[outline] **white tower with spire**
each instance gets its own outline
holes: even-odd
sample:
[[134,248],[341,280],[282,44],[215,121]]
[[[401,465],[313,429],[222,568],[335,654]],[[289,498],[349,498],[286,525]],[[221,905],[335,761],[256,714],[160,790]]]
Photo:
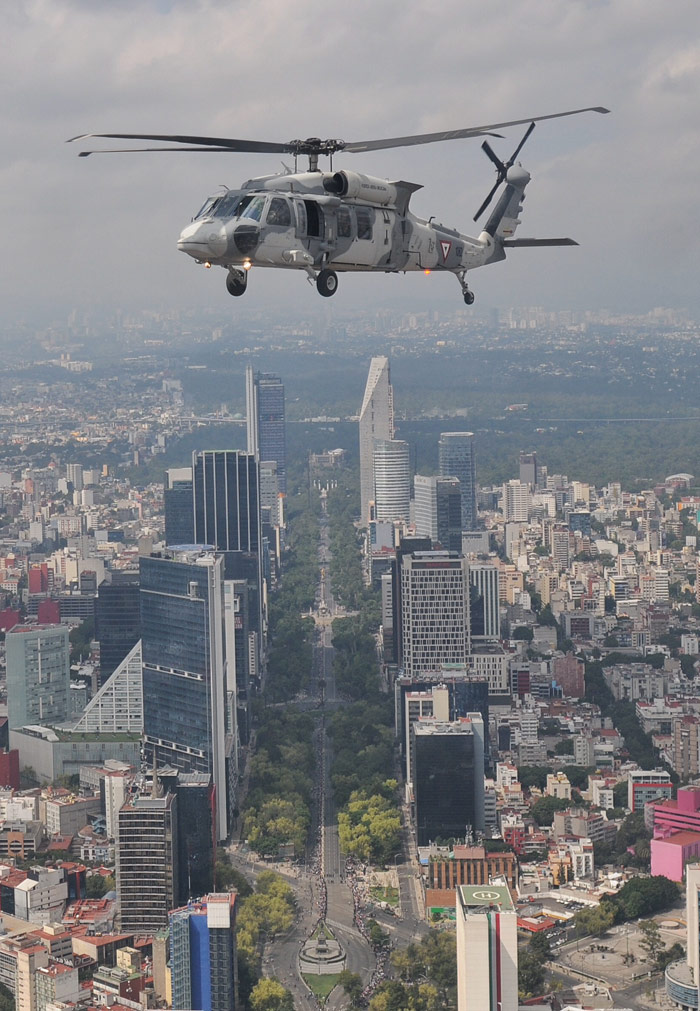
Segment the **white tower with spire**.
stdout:
[[361,518],[363,523],[368,522],[370,502],[375,499],[374,478],[374,448],[376,440],[394,440],[394,428],[393,390],[391,385],[389,361],[385,356],[372,357],[359,419],[360,478],[361,484]]

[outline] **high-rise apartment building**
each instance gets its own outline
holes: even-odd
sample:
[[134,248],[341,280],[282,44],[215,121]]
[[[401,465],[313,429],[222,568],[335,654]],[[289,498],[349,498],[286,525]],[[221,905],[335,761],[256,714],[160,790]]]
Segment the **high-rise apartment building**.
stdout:
[[236,925],[236,893],[211,893],[200,902],[170,912],[170,958],[172,977],[172,1011],[191,1009],[197,1011],[234,1011],[237,1006]]
[[385,356],[372,357],[362,404],[359,415],[359,426],[361,521],[364,525],[369,519],[370,502],[374,500],[374,440],[392,441],[394,437],[393,389],[391,383],[389,361]]
[[227,725],[231,710],[226,689],[224,614],[223,557],[211,551],[194,548],[167,552],[160,556],[143,557],[140,564],[144,715],[144,745],[148,764],[156,761],[159,767],[168,765],[185,772],[211,773],[216,793],[216,838],[225,839],[228,833],[226,773],[227,753],[227,739],[234,731]]
[[400,575],[401,589],[401,652],[403,669],[408,676],[436,670],[442,664],[458,664],[467,665],[470,648],[469,619],[469,592],[467,562],[464,558],[453,553],[441,551],[411,553],[401,559]]
[[529,507],[529,490],[527,484],[515,480],[511,480],[503,485],[503,511],[505,522],[527,522]]
[[100,644],[100,686],[104,684],[128,654],[140,638],[140,599],[138,570],[108,570],[105,574],[105,580],[100,584],[95,609],[95,636]]
[[272,374],[257,372],[249,365],[246,372],[247,451],[259,461],[275,461],[280,492],[286,493],[286,434],[285,411],[285,389],[280,377]]
[[461,521],[463,530],[473,530],[477,524],[476,479],[474,437],[472,432],[446,432],[440,434],[439,447],[439,476],[458,478],[460,485],[462,514]]
[[471,833],[484,832],[484,724],[480,713],[471,713],[455,722],[441,722],[428,718],[417,721],[411,725],[411,750],[410,767],[413,786],[414,818],[418,846],[424,846],[439,838],[464,838]]
[[517,914],[507,885],[458,886],[457,890],[456,913],[457,955],[457,1011],[518,1011],[518,973]]
[[165,471],[164,495],[165,543],[169,545],[181,545],[194,543],[193,479],[191,466],[184,468],[171,468]]
[[5,638],[8,717],[10,729],[31,725],[53,725],[67,722],[70,716],[69,692],[70,688],[70,656],[69,631],[66,625],[17,625],[8,631]]
[[136,796],[128,800],[120,810],[116,863],[117,889],[120,927],[123,932],[151,934],[168,925],[168,912],[178,904],[178,875],[177,798],[174,793],[168,793],[161,797]]
[[400,440],[375,440],[373,464],[374,468],[375,508],[375,519],[380,522],[408,521],[410,512],[410,448],[407,442]]
[[487,640],[500,639],[499,568],[494,565],[483,563],[470,563],[469,568],[470,596],[470,631],[472,639]]
[[72,484],[74,493],[82,491],[84,486],[83,475],[83,467],[79,464],[67,464],[66,469],[66,480]]
[[442,549],[457,552],[462,551],[461,490],[459,479],[448,477],[414,475],[414,521],[417,535],[430,537],[434,545],[439,545]]

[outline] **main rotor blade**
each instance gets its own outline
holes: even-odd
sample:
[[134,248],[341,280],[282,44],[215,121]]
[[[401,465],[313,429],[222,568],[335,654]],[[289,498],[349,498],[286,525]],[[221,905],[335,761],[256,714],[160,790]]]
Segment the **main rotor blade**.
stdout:
[[180,147],[156,147],[107,149],[96,149],[81,151],[78,154],[79,157],[86,157],[93,154],[110,153],[127,153],[150,152],[212,152],[237,153],[235,149],[228,147],[211,147],[184,146]]
[[398,147],[424,144],[448,140],[468,138],[487,135],[498,136],[492,132],[508,127],[575,115],[590,111],[605,114],[609,113],[609,109],[602,107],[588,107],[579,109],[541,116],[483,125],[475,127],[410,136],[346,143],[343,150],[354,153]]
[[[228,138],[219,138],[183,135],[162,135],[119,133],[89,133],[70,138],[67,143],[92,138],[98,138],[127,140],[158,141],[201,146],[190,150],[204,149],[211,147],[220,150],[225,150],[241,152],[277,153],[288,153],[294,149],[289,143],[280,143]],[[162,150],[158,148],[140,150]],[[169,150],[178,150],[178,148],[173,148]]]

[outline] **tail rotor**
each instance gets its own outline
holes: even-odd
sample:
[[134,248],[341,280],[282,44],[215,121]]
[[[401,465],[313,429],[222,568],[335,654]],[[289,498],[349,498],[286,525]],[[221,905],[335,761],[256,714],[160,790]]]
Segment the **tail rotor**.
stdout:
[[521,140],[509,159],[505,163],[500,160],[486,140],[482,144],[482,149],[496,167],[497,175],[496,182],[483,202],[476,213],[473,220],[477,221],[488,207],[493,199],[500,185],[506,180],[508,169],[512,167],[524,145],[535,127],[535,123],[533,120],[530,124]]

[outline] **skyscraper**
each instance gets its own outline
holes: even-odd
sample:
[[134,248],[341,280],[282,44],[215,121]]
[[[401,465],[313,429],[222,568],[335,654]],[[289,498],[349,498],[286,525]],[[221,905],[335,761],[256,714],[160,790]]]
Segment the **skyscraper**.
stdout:
[[144,713],[144,746],[149,764],[155,759],[159,766],[169,765],[186,772],[203,772],[212,774],[216,795],[216,818],[217,838],[222,839],[228,835],[226,776],[226,736],[230,729],[226,724],[231,709],[227,704],[224,635],[223,557],[212,552],[196,548],[141,558],[140,567]]
[[212,546],[224,555],[224,573],[226,579],[247,579],[252,600],[249,613],[250,629],[261,638],[264,630],[262,613],[263,585],[262,540],[258,464],[254,455],[235,450],[193,452],[195,539],[196,544]]
[[274,461],[277,466],[277,474],[280,492],[286,493],[286,435],[285,412],[285,389],[280,377],[272,374],[257,372],[249,365],[246,370],[247,451],[255,456],[258,461]]
[[534,491],[539,482],[539,477],[537,461],[537,457],[535,452],[527,452],[521,451],[519,458],[519,479],[521,483],[527,484],[530,491]]
[[507,886],[490,884],[479,886],[458,886],[456,901],[457,967],[457,1011],[518,1011],[518,974],[517,915]]
[[410,451],[408,443],[402,440],[375,440],[373,457],[375,498],[375,518],[380,522],[391,522],[402,519],[408,522],[410,510]]
[[120,927],[125,932],[151,934],[168,924],[168,912],[178,903],[177,885],[178,875],[177,799],[173,792],[161,797],[137,796],[129,799],[120,809],[118,840],[116,851],[116,869]]
[[430,537],[434,546],[438,545],[445,550],[458,552],[462,551],[461,516],[461,488],[457,478],[415,475],[414,480],[414,520],[417,535]]
[[33,724],[49,725],[65,723],[70,717],[69,699],[70,679],[69,652],[69,629],[62,625],[36,625],[17,625],[7,632],[5,641],[8,714],[8,722],[11,729]]
[[465,717],[449,723],[427,718],[411,724],[411,754],[410,765],[414,796],[417,846],[424,846],[439,838],[463,838],[470,832],[484,831],[484,727],[481,713],[470,713]]
[[393,390],[391,385],[389,360],[383,356],[372,357],[362,404],[359,415],[359,427],[361,519],[363,525],[369,520],[369,503],[374,500],[374,440],[394,440]]
[[165,541],[169,546],[194,543],[193,489],[192,468],[171,468],[165,471],[164,494]]
[[446,432],[440,434],[439,447],[439,476],[456,478],[460,481],[462,517],[462,530],[471,530],[476,527],[477,517],[474,435],[470,432]]
[[95,610],[95,635],[100,644],[100,686],[104,684],[140,638],[140,600],[138,570],[108,570],[105,574],[105,579],[99,586]]
[[193,1009],[197,1011],[235,1011],[237,1004],[236,926],[236,893],[212,893],[199,902],[170,912],[170,958],[172,973],[172,1009]]
[[500,639],[499,569],[494,565],[475,563],[469,563],[471,639]]
[[470,646],[469,623],[469,596],[467,564],[464,558],[446,551],[425,551],[402,556],[400,565],[401,649],[401,661],[405,672],[408,676],[436,670],[441,664],[456,664],[467,665]]
[[261,542],[258,473],[258,467],[254,455],[236,450],[194,451],[193,458],[194,492],[194,544],[214,546],[219,552],[260,552]]

